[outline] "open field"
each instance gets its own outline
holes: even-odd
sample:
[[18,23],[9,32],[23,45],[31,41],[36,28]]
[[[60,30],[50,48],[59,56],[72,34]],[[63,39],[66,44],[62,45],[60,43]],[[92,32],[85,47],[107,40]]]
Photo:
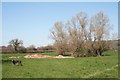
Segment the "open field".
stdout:
[[[108,51],[104,53],[107,56],[95,57],[86,57],[62,59],[46,59],[26,58],[28,59],[22,57],[25,55],[28,55],[26,54],[3,54],[2,57],[2,76],[4,78],[118,78],[118,55],[117,51]],[[11,56],[21,56],[20,60],[22,60],[23,66],[18,66],[12,65],[11,61],[9,61],[13,59],[9,58]],[[51,52],[53,53],[41,53],[44,54],[53,56],[58,54]]]

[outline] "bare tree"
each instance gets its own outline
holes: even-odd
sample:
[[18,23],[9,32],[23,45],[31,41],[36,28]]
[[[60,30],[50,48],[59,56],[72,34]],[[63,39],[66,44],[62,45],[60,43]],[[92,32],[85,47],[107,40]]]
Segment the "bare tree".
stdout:
[[27,50],[26,49],[24,46],[20,46],[19,48],[19,52],[22,53],[26,53]]
[[98,14],[92,17],[91,18],[90,27],[91,31],[91,35],[93,42],[91,47],[93,48],[94,52],[98,55],[102,55],[102,52],[105,51],[108,46],[107,42],[108,44],[106,36],[110,36],[109,35],[110,26],[108,17],[102,12],[99,12]]
[[65,28],[63,23],[61,22],[56,22],[54,25],[53,29],[51,31],[51,38],[55,41],[54,46],[59,54],[60,55],[64,55],[65,52],[67,47],[67,38]]
[[10,41],[9,44],[13,46],[14,50],[17,52],[19,52],[20,48],[20,46],[24,45],[23,44],[23,41],[22,40],[14,39]]
[[54,25],[54,27],[52,31],[51,30],[52,36],[52,38],[55,42],[55,47],[58,53],[60,54],[64,54],[66,50],[67,49],[73,53],[73,56],[77,57],[81,55],[83,52],[83,54],[86,53],[92,53],[98,55],[100,55],[101,56],[103,52],[109,49],[110,45],[109,39],[110,31],[110,27],[111,29],[109,22],[109,18],[102,12],[100,12],[94,16],[91,17],[90,22],[88,22],[88,18],[86,13],[82,12],[80,12],[80,13],[76,15],[70,20],[65,24],[67,25],[62,25],[64,24],[60,22],[56,22]]
[[83,12],[80,12],[80,13],[73,17],[72,18],[70,21],[68,21],[67,25],[66,25],[68,29],[67,28],[68,32],[69,40],[69,45],[73,54],[73,56],[78,57],[80,53],[83,53],[80,51],[83,51],[85,47],[85,43],[87,39],[87,33],[86,29],[87,21],[87,14]]
[[26,51],[27,49],[27,52],[33,52],[37,51],[37,50],[34,45],[29,45],[31,46],[27,47]]

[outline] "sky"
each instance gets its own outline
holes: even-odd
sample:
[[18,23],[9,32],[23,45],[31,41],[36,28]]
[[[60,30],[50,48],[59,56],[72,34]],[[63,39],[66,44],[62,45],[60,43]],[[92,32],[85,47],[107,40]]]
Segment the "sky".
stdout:
[[92,2],[119,2],[119,0],[0,0],[3,2],[89,2],[87,1]]
[[23,40],[23,44],[26,48],[27,47],[31,45],[35,45],[36,47],[48,45],[53,43],[53,40],[49,37],[50,33],[50,28],[51,30],[53,26],[56,21],[60,21],[65,22],[69,20],[73,16],[77,14],[82,11],[87,13],[89,18],[92,16],[96,15],[98,12],[102,11],[108,16],[110,20],[110,24],[112,25],[112,32],[114,33],[118,33],[118,3],[116,2],[3,2],[2,5],[2,35],[1,34],[0,37],[2,36],[2,43],[1,45],[8,45],[8,44],[10,40],[18,38],[18,39]]

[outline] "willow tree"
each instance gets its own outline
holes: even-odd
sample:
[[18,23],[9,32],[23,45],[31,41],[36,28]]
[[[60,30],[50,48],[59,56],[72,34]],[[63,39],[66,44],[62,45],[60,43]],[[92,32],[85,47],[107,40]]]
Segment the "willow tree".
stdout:
[[110,31],[109,32],[110,28],[109,19],[103,12],[99,12],[98,14],[92,17],[91,18],[90,26],[91,30],[91,35],[93,36],[91,36],[93,41],[92,46],[92,47],[94,51],[97,55],[102,55],[103,52],[107,49],[109,45],[108,42],[108,38]]
[[71,20],[69,20],[66,26],[67,26],[68,34],[69,39],[68,37],[69,41],[68,39],[69,43],[70,49],[75,57],[78,57],[80,53],[84,53],[82,52],[85,48],[85,43],[87,39],[87,33],[86,29],[87,21],[87,14],[83,12],[80,12],[80,13],[74,16],[74,18],[73,16]]
[[51,38],[55,41],[54,46],[59,55],[64,55],[64,54],[67,49],[67,37],[65,28],[63,23],[61,22],[56,22],[54,25],[53,29],[51,31]]

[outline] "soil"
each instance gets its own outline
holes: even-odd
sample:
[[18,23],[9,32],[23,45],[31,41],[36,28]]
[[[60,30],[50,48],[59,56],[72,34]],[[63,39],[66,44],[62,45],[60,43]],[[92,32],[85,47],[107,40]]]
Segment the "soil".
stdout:
[[12,56],[8,58],[21,58],[19,56],[15,57],[17,56]]
[[30,54],[32,55],[27,55],[23,57],[26,58],[75,58],[71,56],[61,56],[63,55],[55,56],[51,56],[39,54]]

